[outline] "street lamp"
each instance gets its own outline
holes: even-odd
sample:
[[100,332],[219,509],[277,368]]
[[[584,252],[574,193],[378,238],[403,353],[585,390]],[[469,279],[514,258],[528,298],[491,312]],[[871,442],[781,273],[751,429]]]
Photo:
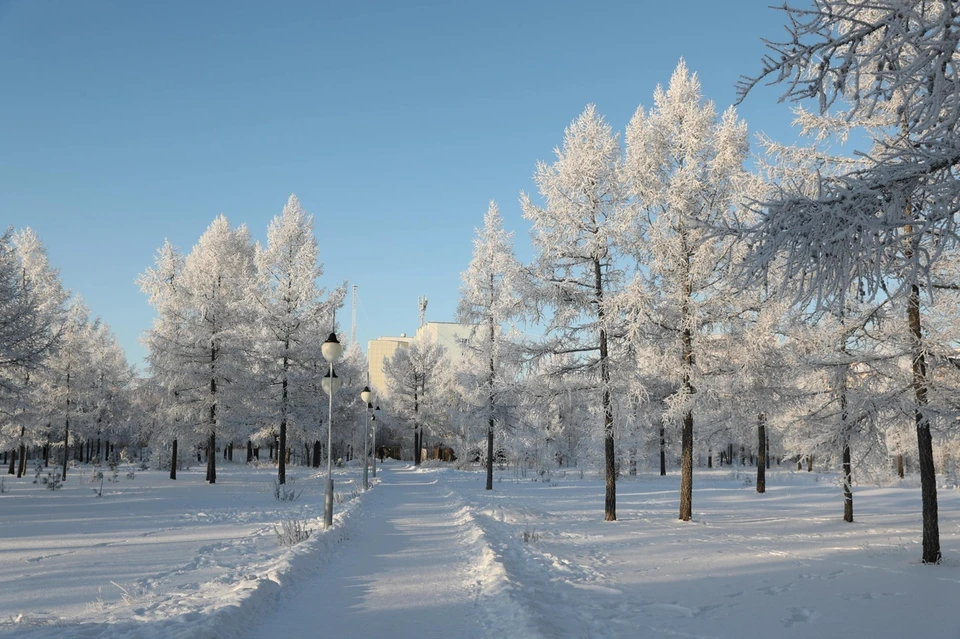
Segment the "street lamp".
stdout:
[[373,440],[373,445],[372,449],[373,453],[372,467],[373,471],[373,477],[376,478],[376,463],[377,451],[376,442],[377,418],[381,413],[380,407],[378,405],[373,410],[373,414],[371,418],[373,426],[372,438]]
[[369,459],[368,455],[369,449],[369,441],[370,421],[373,406],[369,403],[372,393],[369,386],[365,386],[360,393],[361,400],[366,404],[366,412],[368,419],[368,428],[364,430],[363,441],[363,489],[367,491],[369,487],[368,476],[368,467]]
[[340,389],[340,381],[335,374],[333,364],[342,355],[343,349],[333,331],[321,347],[322,356],[329,362],[329,371],[321,380],[321,386],[328,395],[329,400],[328,407],[327,477],[325,489],[324,516],[324,528],[327,529],[332,525],[333,511],[332,449],[332,397]]

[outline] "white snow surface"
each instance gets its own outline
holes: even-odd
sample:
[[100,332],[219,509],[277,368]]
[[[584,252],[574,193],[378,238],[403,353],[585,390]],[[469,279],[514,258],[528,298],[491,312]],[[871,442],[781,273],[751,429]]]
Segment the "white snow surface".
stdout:
[[[767,494],[758,495],[750,483],[752,468],[701,470],[695,473],[694,520],[678,521],[678,475],[625,477],[618,482],[617,522],[602,522],[603,482],[595,474],[555,471],[552,477],[527,476],[510,469],[499,471],[493,491],[484,491],[484,473],[387,462],[369,492],[358,491],[359,468],[337,469],[334,526],[322,531],[324,473],[294,468],[297,501],[278,501],[273,494],[275,469],[223,463],[215,486],[204,483],[203,469],[179,472],[176,482],[157,470],[103,484],[103,497],[96,496],[88,468],[72,469],[62,490],[50,491],[26,478],[4,477],[0,511],[0,638],[263,638],[280,636],[513,637],[859,637],[960,638],[960,490],[942,486],[939,497],[942,566],[920,564],[920,488],[910,479],[889,487],[857,487],[854,524],[841,521],[842,502],[834,475],[775,468],[768,476]],[[314,531],[308,540],[294,546],[279,546],[274,525],[283,520],[302,520]]]

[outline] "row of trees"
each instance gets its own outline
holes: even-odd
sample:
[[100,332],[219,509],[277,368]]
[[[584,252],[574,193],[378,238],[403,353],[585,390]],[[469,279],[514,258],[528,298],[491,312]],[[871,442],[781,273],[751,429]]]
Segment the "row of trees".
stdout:
[[[328,369],[319,347],[335,326],[334,313],[342,303],[345,286],[327,292],[316,283],[322,274],[312,217],[305,213],[294,195],[269,225],[266,246],[253,242],[246,226],[232,227],[224,216],[217,217],[186,256],[167,242],[158,252],[155,265],[138,280],[158,315],[145,340],[149,350],[149,389],[154,398],[158,420],[150,442],[170,448],[172,477],[175,473],[180,440],[204,439],[207,452],[207,481],[215,484],[218,443],[248,442],[248,458],[253,444],[276,444],[279,483],[285,483],[288,457],[295,444],[319,464],[321,378]],[[337,367],[347,402],[336,402],[341,412],[355,408],[364,379],[363,355],[354,344]]]
[[0,238],[0,417],[0,447],[9,454],[11,471],[19,477],[26,472],[27,450],[39,449],[48,461],[52,447],[59,450],[65,479],[68,455],[64,452],[73,444],[75,456],[90,458],[104,456],[111,438],[126,434],[129,426],[133,372],[109,327],[97,318],[91,318],[83,299],[64,289],[57,271],[51,267],[42,243],[29,228],[17,232],[9,231]]
[[[892,454],[902,474],[904,451],[912,452],[921,472],[924,563],[939,563],[934,437],[946,464],[956,446],[958,252],[956,166],[960,162],[956,76],[960,18],[952,4],[930,0],[818,0],[810,10],[786,9],[791,37],[783,46],[775,43],[759,78],[743,81],[743,96],[763,77],[787,83],[785,98],[798,100],[797,122],[815,141],[808,147],[783,147],[764,139],[768,152],[755,172],[747,172],[747,129],[732,109],[718,115],[682,62],[665,90],[657,89],[652,110],[639,109],[627,127],[624,145],[591,106],[569,126],[553,163],[539,163],[535,176],[541,200],[520,196],[537,255],[530,265],[517,265],[494,206],[488,211],[462,291],[460,320],[477,325],[469,345],[476,358],[451,365],[445,384],[435,380],[433,391],[393,361],[387,367],[421,424],[432,403],[435,425],[446,438],[465,434],[462,424],[484,424],[488,465],[493,458],[492,432],[509,432],[510,443],[587,462],[592,451],[601,450],[606,481],[605,519],[616,519],[616,477],[658,431],[661,453],[669,431],[679,432],[681,473],[680,519],[691,518],[693,459],[733,442],[754,450],[759,458],[757,490],[764,491],[763,469],[772,427],[780,453],[835,458],[842,470],[845,520],[853,521],[853,465],[865,473]],[[854,157],[830,155],[823,143],[844,140],[854,131],[870,142],[868,150]],[[396,355],[406,370],[428,369],[427,345]],[[513,321],[536,329],[537,337],[522,338],[499,329]]]

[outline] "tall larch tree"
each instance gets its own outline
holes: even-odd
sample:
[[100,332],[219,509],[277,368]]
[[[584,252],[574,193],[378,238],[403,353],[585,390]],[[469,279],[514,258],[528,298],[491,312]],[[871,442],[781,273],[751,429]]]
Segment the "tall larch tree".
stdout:
[[[254,285],[253,244],[246,226],[231,228],[229,221],[222,215],[215,219],[183,261],[182,272],[175,278],[167,316],[157,321],[169,320],[175,323],[157,332],[157,340],[150,344],[160,350],[150,354],[151,367],[167,379],[168,393],[172,394],[183,423],[205,436],[207,453],[207,482],[216,483],[217,440],[234,434],[238,425],[251,421],[245,410],[245,399],[252,394],[249,355],[252,349],[251,320],[255,316],[253,302]],[[169,265],[161,264],[155,273],[148,272],[145,277],[168,274]],[[157,260],[176,259],[162,254]],[[146,281],[141,286],[152,291]]]
[[329,327],[334,309],[343,296],[342,288],[325,301],[325,291],[316,284],[323,271],[318,259],[318,246],[313,230],[313,216],[306,214],[295,195],[291,195],[279,216],[275,217],[268,227],[266,248],[257,244],[255,253],[259,330],[256,340],[266,392],[265,403],[269,420],[278,423],[279,448],[278,463],[278,482],[284,485],[286,478],[288,424],[292,421],[308,419],[315,411],[311,405],[316,397],[311,390],[316,362],[322,360],[319,347],[323,340],[321,327]]
[[710,227],[737,216],[751,181],[743,166],[748,154],[747,128],[731,108],[718,117],[712,102],[704,100],[697,76],[681,60],[666,89],[656,87],[653,109],[648,112],[640,106],[627,127],[625,168],[636,215],[625,221],[622,250],[633,255],[639,268],[625,302],[636,328],[655,326],[656,340],[645,339],[642,332],[634,334],[661,353],[662,373],[676,383],[675,392],[667,400],[667,417],[681,423],[681,465],[680,520],[692,518],[695,394],[697,390],[697,349],[709,346],[699,337],[717,321],[730,315],[737,296],[732,280],[725,272],[730,242],[711,237]]
[[477,230],[472,259],[467,269],[461,276],[460,300],[457,309],[457,322],[473,325],[467,347],[477,358],[478,366],[482,366],[484,373],[476,375],[477,381],[476,387],[483,393],[482,409],[487,427],[486,438],[486,490],[493,490],[493,467],[495,424],[504,418],[504,402],[509,386],[504,370],[506,359],[516,351],[513,344],[505,342],[504,325],[519,314],[518,298],[515,293],[520,274],[520,265],[513,252],[512,233],[506,232],[496,203],[491,202],[485,215],[483,228]]
[[[532,349],[545,367],[552,362],[562,363],[552,374],[582,374],[598,393],[603,435],[606,484],[605,489],[604,520],[616,521],[616,483],[617,471],[613,404],[611,400],[612,340],[620,331],[618,317],[610,309],[611,298],[619,292],[625,278],[616,261],[614,234],[628,207],[622,180],[622,154],[617,137],[592,104],[566,128],[563,146],[555,150],[557,158],[553,164],[539,162],[534,177],[544,204],[538,205],[525,193],[520,200],[524,217],[531,222],[535,261],[531,268],[535,284],[531,292],[546,321],[543,340]],[[573,354],[574,358],[555,357]]]

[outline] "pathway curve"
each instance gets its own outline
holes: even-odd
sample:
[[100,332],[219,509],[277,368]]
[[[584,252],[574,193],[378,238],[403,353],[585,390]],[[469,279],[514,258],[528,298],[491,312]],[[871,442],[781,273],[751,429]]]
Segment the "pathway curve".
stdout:
[[380,482],[364,499],[364,518],[351,538],[344,542],[341,554],[326,565],[322,573],[306,583],[251,633],[251,637],[271,639],[288,636],[382,636],[479,639],[493,634],[479,604],[481,588],[476,567],[479,560],[467,540],[475,526],[455,503],[445,498],[434,473],[420,473],[408,467],[386,465],[378,474]]

